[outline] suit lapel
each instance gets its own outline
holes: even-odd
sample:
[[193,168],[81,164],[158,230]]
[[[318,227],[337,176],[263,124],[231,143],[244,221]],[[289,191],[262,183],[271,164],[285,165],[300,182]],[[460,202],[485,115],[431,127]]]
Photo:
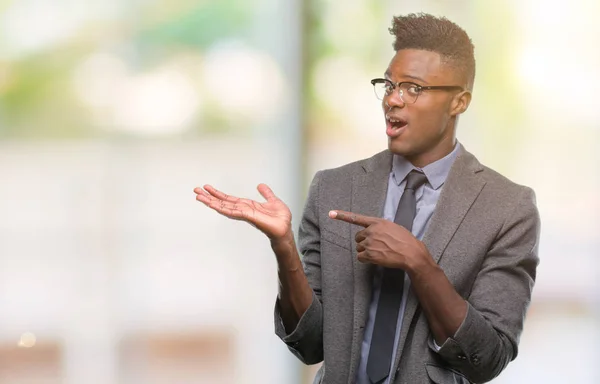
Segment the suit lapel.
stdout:
[[[435,262],[438,263],[446,247],[484,186],[486,182],[476,174],[483,169],[475,157],[462,148],[460,153],[452,167],[445,183],[441,194],[424,236],[423,240]],[[398,351],[403,350],[409,329],[419,303],[412,290],[409,292],[402,325]],[[398,353],[395,360],[395,369],[398,366],[402,353]]]
[[426,245],[436,263],[440,260],[442,254],[450,240],[458,228],[470,208],[485,185],[485,181],[477,175],[483,169],[473,155],[463,149],[456,160],[449,174],[434,213],[424,236],[423,241]]
[[[365,172],[353,177],[351,212],[376,217],[382,217],[392,163],[392,154],[388,151],[384,151],[369,159],[363,166]],[[362,343],[364,329],[368,315],[368,309],[372,293],[373,265],[357,262],[357,254],[354,241],[356,233],[363,228],[352,224],[351,229],[351,235],[354,279],[354,314],[350,373],[349,382],[353,382],[360,355],[360,347]]]

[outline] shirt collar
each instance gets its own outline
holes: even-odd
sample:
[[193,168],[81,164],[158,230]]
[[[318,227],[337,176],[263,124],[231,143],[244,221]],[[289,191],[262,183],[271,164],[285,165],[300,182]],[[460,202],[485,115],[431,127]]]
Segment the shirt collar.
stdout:
[[392,169],[394,180],[399,186],[409,173],[413,170],[417,170],[423,172],[426,176],[430,185],[436,190],[440,188],[444,183],[455,160],[460,150],[461,144],[457,142],[453,150],[448,155],[422,168],[418,168],[413,165],[403,157],[398,155],[393,155],[393,164]]

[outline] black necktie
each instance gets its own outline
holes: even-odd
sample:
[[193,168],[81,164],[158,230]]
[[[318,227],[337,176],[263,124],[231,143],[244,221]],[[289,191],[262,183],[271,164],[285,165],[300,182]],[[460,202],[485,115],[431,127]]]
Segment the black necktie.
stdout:
[[[377,384],[383,382],[389,375],[396,329],[401,301],[403,294],[404,280],[405,274],[403,270],[397,269],[384,268],[381,285],[381,289],[378,304],[367,364],[367,374],[372,383]],[[416,205],[415,190],[425,183],[427,179],[423,173],[413,170],[408,174],[405,189],[400,200],[395,217],[394,222],[405,227],[408,231],[412,230],[413,221],[416,214]]]

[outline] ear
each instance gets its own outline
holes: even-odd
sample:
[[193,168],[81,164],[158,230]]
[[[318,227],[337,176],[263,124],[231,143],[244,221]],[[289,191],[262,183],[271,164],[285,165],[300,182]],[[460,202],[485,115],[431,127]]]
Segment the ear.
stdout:
[[451,116],[455,116],[461,114],[467,110],[469,105],[471,101],[472,95],[470,91],[466,90],[459,93],[452,99],[450,111]]

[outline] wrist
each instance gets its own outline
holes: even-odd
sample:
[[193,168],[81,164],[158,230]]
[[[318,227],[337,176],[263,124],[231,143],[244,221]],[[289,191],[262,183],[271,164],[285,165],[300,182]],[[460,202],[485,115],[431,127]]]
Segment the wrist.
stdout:
[[422,276],[430,275],[435,272],[439,269],[439,265],[435,263],[432,257],[427,249],[421,241],[420,244],[419,251],[415,253],[414,257],[410,258],[408,264],[407,262],[406,271],[412,280],[415,280]]
[[293,270],[299,268],[300,261],[295,242],[293,232],[290,231],[283,236],[275,238],[270,238],[271,246],[276,258],[280,269],[288,270],[292,269]]
[[276,237],[269,238],[271,245],[272,249],[275,250],[293,246],[295,247],[295,243],[293,231],[291,229],[284,234],[284,235]]

